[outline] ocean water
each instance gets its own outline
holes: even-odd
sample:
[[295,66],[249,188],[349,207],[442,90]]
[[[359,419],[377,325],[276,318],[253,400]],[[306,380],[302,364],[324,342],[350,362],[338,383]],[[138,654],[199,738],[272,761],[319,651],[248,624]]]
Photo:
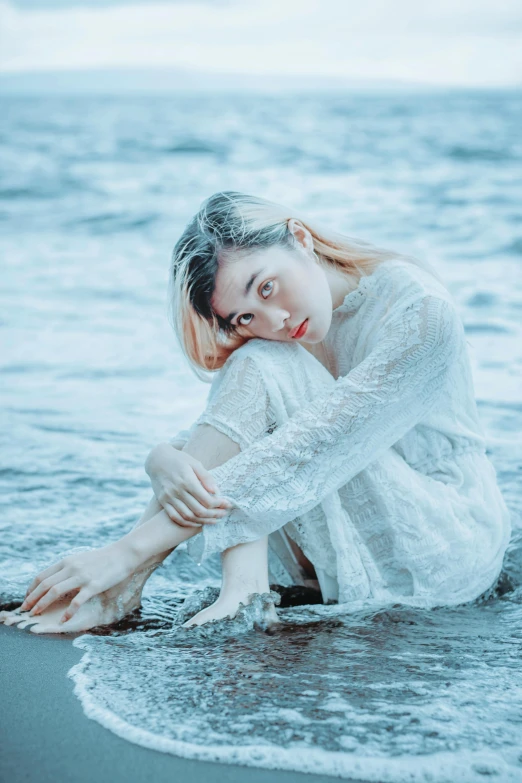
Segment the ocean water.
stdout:
[[182,620],[213,600],[219,583],[219,558],[197,566],[180,546],[147,581],[142,610],[108,628],[95,629],[73,640],[85,655],[69,674],[87,715],[128,740],[177,755],[381,782],[522,780],[522,443],[522,93],[453,91],[376,94],[214,95],[134,97],[4,98],[0,120],[1,380],[0,604],[5,607],[18,605],[33,575],[75,547],[97,547],[119,538],[134,525],[153,493],[142,465],[152,446],[190,425],[203,408],[209,388],[186,367],[167,321],[166,283],[172,246],[203,198],[218,190],[234,189],[263,195],[304,211],[340,231],[425,258],[438,269],[457,301],[466,329],[479,409],[501,488],[512,515],[513,533],[499,581],[485,597],[460,607],[419,610],[403,606],[322,605],[274,585],[282,624],[269,632],[263,625],[263,595],[235,619],[195,629],[181,628]]

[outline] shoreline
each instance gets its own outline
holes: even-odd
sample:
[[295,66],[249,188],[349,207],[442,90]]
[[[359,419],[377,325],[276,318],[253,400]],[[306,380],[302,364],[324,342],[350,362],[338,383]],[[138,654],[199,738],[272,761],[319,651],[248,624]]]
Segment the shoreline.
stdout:
[[79,634],[67,636],[37,635],[25,630],[0,624],[0,691],[3,697],[0,713],[0,735],[2,739],[2,752],[0,756],[0,779],[15,783],[50,783],[58,780],[73,783],[100,783],[104,781],[132,783],[170,783],[174,780],[183,780],[192,783],[330,783],[338,777],[189,759],[147,748],[127,741],[86,716],[79,700],[73,692],[74,682],[66,673],[83,658],[84,652],[71,643]]

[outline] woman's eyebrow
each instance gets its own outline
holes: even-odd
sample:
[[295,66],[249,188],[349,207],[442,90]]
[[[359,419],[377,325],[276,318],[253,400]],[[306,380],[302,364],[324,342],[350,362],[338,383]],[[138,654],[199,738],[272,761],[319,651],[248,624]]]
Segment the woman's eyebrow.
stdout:
[[[254,273],[245,285],[244,294],[246,296],[250,290],[255,280],[264,270],[264,268]],[[238,314],[237,311],[229,314],[224,320],[229,324],[234,317]]]

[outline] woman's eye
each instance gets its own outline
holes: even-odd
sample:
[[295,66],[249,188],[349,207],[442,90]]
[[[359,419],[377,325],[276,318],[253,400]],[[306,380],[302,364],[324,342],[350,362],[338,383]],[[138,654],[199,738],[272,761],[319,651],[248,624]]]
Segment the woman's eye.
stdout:
[[[253,318],[252,314],[246,314],[244,315],[239,317],[237,320],[238,325],[249,325],[251,322],[251,318],[247,323],[243,323],[241,319],[247,316],[252,316]],[[265,287],[270,285],[273,286],[273,281],[269,281],[262,287],[261,291],[263,291],[267,288]],[[263,296],[264,299],[268,298],[267,296]],[[271,293],[271,288],[268,293]]]

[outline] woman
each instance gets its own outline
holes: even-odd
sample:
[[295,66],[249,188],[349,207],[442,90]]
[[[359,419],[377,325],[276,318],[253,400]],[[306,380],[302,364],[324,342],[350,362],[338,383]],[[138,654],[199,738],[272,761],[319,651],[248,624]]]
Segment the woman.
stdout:
[[75,631],[114,621],[139,605],[143,585],[156,566],[183,540],[198,563],[213,552],[222,552],[223,578],[220,598],[186,623],[197,624],[234,614],[252,594],[269,591],[268,546],[270,542],[296,581],[318,580],[324,601],[399,602],[424,607],[461,604],[480,596],[497,581],[511,533],[510,518],[485,449],[484,435],[478,419],[464,331],[451,297],[432,269],[413,259],[296,219],[286,207],[238,192],[221,192],[206,200],[175,246],[170,279],[173,326],[185,355],[200,379],[216,369],[205,410],[190,429],[153,449],[145,464],[155,495],[135,528],[118,541],[103,548],[70,556],[42,572],[31,584],[20,610],[4,614],[4,622],[28,625],[36,632]]

